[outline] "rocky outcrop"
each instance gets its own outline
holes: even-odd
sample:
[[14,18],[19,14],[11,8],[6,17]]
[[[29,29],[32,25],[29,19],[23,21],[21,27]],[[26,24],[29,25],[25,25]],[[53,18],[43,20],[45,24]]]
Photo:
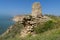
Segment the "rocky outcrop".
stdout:
[[27,16],[18,16],[14,17],[14,19],[13,20],[17,22],[19,21],[22,25],[23,23],[24,28],[22,29],[20,34],[22,35],[19,37],[24,37],[28,35],[29,34],[33,34],[31,35],[35,34],[34,29],[35,26],[36,28],[38,23],[39,23],[43,24],[42,23],[49,21],[47,20],[52,20],[50,18],[46,16],[42,16],[41,6],[39,2],[35,2],[32,7],[32,14],[31,14]]
[[25,37],[26,35],[31,34],[31,35],[35,34],[34,29],[35,26],[36,28],[38,23],[39,23],[43,24],[42,23],[49,21],[47,20],[52,20],[48,17],[46,16],[40,17],[42,18],[36,17],[38,18],[34,18],[31,16],[26,17],[28,16],[26,16],[21,23],[22,24],[24,25],[24,28],[22,29],[20,35],[21,33],[21,37]]
[[18,21],[22,21],[25,16],[26,15],[17,15],[19,16],[14,16],[13,19],[13,21],[18,22]]

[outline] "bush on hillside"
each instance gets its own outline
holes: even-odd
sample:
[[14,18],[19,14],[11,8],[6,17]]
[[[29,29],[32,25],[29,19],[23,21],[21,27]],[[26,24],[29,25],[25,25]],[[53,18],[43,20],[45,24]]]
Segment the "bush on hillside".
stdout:
[[54,26],[54,22],[51,20],[48,21],[42,24],[38,24],[37,27],[34,28],[34,31],[37,33],[41,33],[48,30],[52,29]]

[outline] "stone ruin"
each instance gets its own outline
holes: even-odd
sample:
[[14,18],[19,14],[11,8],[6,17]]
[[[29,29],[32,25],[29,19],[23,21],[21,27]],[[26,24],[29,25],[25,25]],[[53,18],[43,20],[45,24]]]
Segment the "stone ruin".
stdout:
[[42,17],[42,13],[41,6],[39,2],[35,2],[34,4],[33,2],[32,9],[32,14],[30,14],[34,17]]
[[24,18],[23,19],[21,23],[24,25],[24,29],[22,30],[20,34],[21,34],[21,37],[23,37],[29,34],[35,34],[33,28],[37,26],[36,24],[37,24],[39,18],[37,17],[42,17],[42,15],[41,6],[39,2],[35,2],[32,7],[32,14],[28,16],[27,16]]
[[42,16],[41,6],[39,2],[35,2],[32,6],[32,14],[24,17],[22,21],[21,20],[21,24],[25,25],[24,26],[23,30],[22,28],[20,35],[21,33],[21,37],[24,37],[29,34],[34,35],[35,34],[34,29],[35,26],[36,28],[38,23],[42,23],[47,21],[51,19],[50,18],[46,16]]
[[[45,21],[52,20],[50,18],[46,16],[42,16],[41,6],[39,2],[35,2],[32,6],[32,14],[31,14],[27,16],[24,15],[20,16],[15,16],[13,19],[13,21],[17,22],[21,22],[19,23],[23,24],[24,28],[21,30],[20,37],[24,37],[28,35],[29,34],[34,35],[35,34],[34,29],[34,27],[37,27],[37,24],[40,23],[47,22]],[[9,30],[9,32],[11,28],[10,26]],[[6,34],[6,33],[5,32],[5,34]]]

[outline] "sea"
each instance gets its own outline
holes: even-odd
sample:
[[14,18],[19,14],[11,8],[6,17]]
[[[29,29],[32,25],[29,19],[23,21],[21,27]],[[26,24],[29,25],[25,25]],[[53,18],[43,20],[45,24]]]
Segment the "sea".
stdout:
[[10,26],[14,24],[14,21],[12,20],[13,16],[9,15],[0,15],[0,35],[4,33]]

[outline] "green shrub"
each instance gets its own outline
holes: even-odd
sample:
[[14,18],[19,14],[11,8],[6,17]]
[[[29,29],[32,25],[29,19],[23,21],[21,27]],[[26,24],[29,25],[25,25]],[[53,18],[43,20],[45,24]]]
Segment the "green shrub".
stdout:
[[42,24],[38,24],[37,27],[34,28],[34,31],[37,33],[41,33],[48,30],[53,29],[54,25],[54,22],[51,20],[48,21]]

